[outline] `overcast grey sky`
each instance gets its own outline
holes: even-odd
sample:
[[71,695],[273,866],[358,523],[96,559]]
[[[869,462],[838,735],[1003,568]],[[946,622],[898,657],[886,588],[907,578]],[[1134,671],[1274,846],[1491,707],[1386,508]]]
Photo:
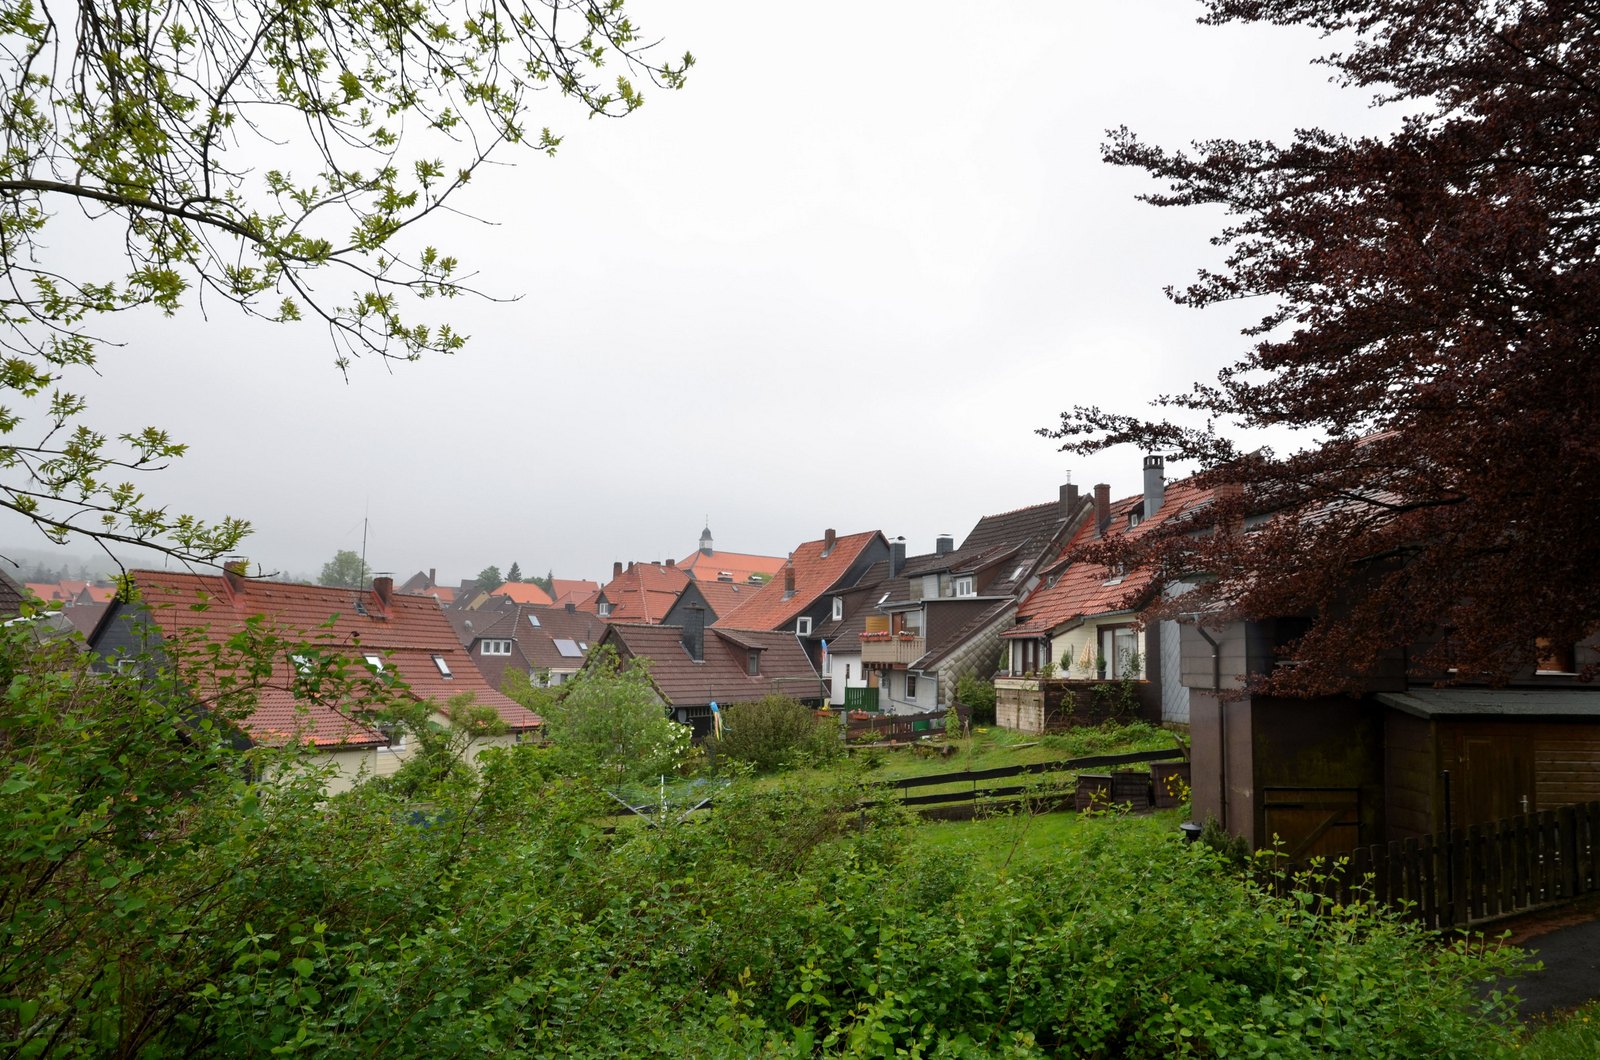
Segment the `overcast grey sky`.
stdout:
[[[369,563],[401,575],[435,566],[450,581],[517,560],[525,572],[605,580],[613,562],[685,557],[708,517],[720,549],[780,555],[829,528],[906,536],[912,553],[931,550],[935,533],[963,535],[980,516],[1052,499],[1063,480],[1137,490],[1139,453],[1070,458],[1033,434],[1075,403],[1131,409],[1215,371],[1244,348],[1238,331],[1262,306],[1196,312],[1171,306],[1161,292],[1212,260],[1217,214],[1156,209],[1134,201],[1148,180],[1099,162],[1105,129],[1124,124],[1165,145],[1222,135],[1286,138],[1296,126],[1381,127],[1361,96],[1329,86],[1315,35],[1293,30],[1198,27],[1192,0],[805,5],[633,0],[637,18],[674,55],[690,48],[699,60],[683,92],[648,91],[645,108],[623,121],[586,121],[553,95],[536,118],[567,137],[555,159],[524,152],[479,177],[460,204],[496,226],[446,219],[429,237],[479,273],[481,287],[519,302],[456,302],[451,315],[473,341],[461,355],[393,367],[366,360],[342,380],[322,329],[257,325],[225,311],[129,325],[127,348],[103,354],[103,377],[86,390],[109,428],[158,423],[194,447],[186,459],[142,484],[179,511],[250,518],[257,528],[243,551],[270,569],[313,573],[338,549],[358,549],[367,518]],[[37,543],[12,524],[9,541]]]

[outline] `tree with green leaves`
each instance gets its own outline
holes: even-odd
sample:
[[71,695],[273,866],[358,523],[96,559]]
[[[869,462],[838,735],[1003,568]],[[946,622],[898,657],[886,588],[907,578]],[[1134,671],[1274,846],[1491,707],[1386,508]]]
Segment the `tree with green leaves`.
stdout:
[[689,749],[690,729],[668,719],[661,699],[651,683],[647,666],[636,660],[624,665],[612,649],[599,650],[573,679],[564,684],[544,712],[545,729],[552,743],[575,767],[612,783],[650,779],[674,771]]
[[522,583],[524,579],[519,564],[514,560],[506,576],[506,581],[512,583]]
[[331,560],[325,563],[318,577],[318,585],[357,588],[367,588],[371,583],[371,570],[360,555],[351,550],[339,550]]
[[135,542],[211,560],[232,550],[250,526],[232,517],[213,522],[169,512],[126,480],[182,456],[186,447],[156,425],[102,432],[74,388],[116,336],[112,323],[130,310],[174,314],[230,303],[245,315],[286,323],[310,321],[326,329],[340,370],[362,353],[403,360],[459,350],[466,340],[444,318],[417,311],[467,291],[459,259],[424,234],[430,218],[460,209],[454,200],[484,162],[520,145],[550,154],[562,137],[531,117],[533,99],[552,89],[592,116],[625,116],[644,101],[631,76],[676,89],[693,60],[658,61],[620,0],[574,6],[563,0],[517,0],[501,5],[412,5],[334,0],[135,0],[131,3],[55,5],[46,0],[0,0],[0,257],[7,281],[0,288],[5,365],[0,375],[0,506],[24,514],[55,540],[83,533],[106,544]]
[[490,565],[479,572],[475,579],[479,592],[492,592],[505,584],[506,580],[502,575],[497,565]]

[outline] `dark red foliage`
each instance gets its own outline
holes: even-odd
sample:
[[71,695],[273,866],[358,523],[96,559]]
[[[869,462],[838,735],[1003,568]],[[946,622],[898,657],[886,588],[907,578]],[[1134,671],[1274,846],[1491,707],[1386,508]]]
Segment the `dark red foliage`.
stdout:
[[1503,679],[1532,664],[1538,640],[1568,645],[1600,626],[1600,20],[1594,3],[1355,0],[1210,0],[1207,20],[1308,24],[1350,45],[1324,58],[1345,85],[1403,105],[1410,118],[1386,138],[1354,138],[1319,130],[1301,131],[1291,143],[1215,141],[1179,153],[1144,144],[1124,128],[1104,149],[1110,163],[1143,168],[1169,185],[1155,205],[1222,204],[1227,265],[1171,296],[1189,306],[1260,295],[1273,308],[1250,334],[1254,348],[1211,383],[1157,403],[1249,428],[1287,424],[1310,428],[1327,443],[1297,454],[1246,453],[1219,431],[1077,407],[1045,434],[1082,453],[1125,442],[1199,463],[1201,485],[1235,480],[1246,487],[1236,515],[1277,513],[1249,533],[1151,536],[1149,557],[1171,575],[1203,569],[1219,579],[1172,610],[1225,605],[1235,616],[1315,616],[1297,652],[1308,664],[1273,678],[1282,691],[1317,692],[1352,686],[1383,651],[1407,650],[1414,671]]

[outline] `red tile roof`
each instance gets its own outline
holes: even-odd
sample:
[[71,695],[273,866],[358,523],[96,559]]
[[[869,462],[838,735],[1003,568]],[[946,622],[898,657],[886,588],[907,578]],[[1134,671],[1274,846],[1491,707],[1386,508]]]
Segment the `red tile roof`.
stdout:
[[563,606],[569,602],[577,604],[597,593],[600,587],[597,582],[587,580],[551,578],[555,606]]
[[[446,712],[450,698],[470,692],[476,704],[490,706],[513,731],[525,731],[541,724],[540,718],[489,686],[467,655],[439,604],[430,596],[391,593],[386,603],[375,592],[163,571],[135,571],[130,574],[140,601],[166,640],[182,633],[200,638],[202,643],[220,645],[248,629],[249,620],[260,615],[271,630],[286,638],[301,639],[322,654],[339,656],[365,666],[364,655],[380,656],[384,672],[396,674],[415,698],[434,701]],[[321,746],[364,746],[386,742],[383,736],[347,713],[352,705],[295,697],[297,674],[288,652],[272,660],[272,672],[252,714],[241,724],[254,741],[276,745],[300,739]],[[442,673],[434,658],[442,659],[451,675]]]
[[[1052,585],[1048,581],[1033,591],[1018,607],[1019,624],[1004,635],[1009,636],[1040,636],[1085,617],[1127,610],[1150,590],[1154,572],[1146,568],[1133,569],[1116,579],[1108,566],[1078,561],[1069,564]],[[1183,482],[1166,487],[1162,505],[1154,518],[1145,519],[1130,530],[1127,526],[1129,514],[1143,504],[1142,493],[1112,503],[1107,538],[1125,535],[1131,539],[1210,500],[1212,491],[1202,491]],[[1062,553],[1062,557],[1095,541],[1095,521],[1092,512]]]
[[489,595],[504,596],[519,604],[551,605],[554,601],[550,594],[537,584],[521,582],[506,582]]
[[714,581],[696,581],[696,587],[704,598],[712,613],[719,617],[730,614],[757,594],[763,587],[756,585]]
[[[719,615],[715,627],[776,630],[787,625],[824,595],[831,592],[874,540],[886,544],[878,530],[836,537],[833,548],[824,555],[825,540],[807,541],[795,550],[785,568],[777,573],[770,582],[730,615]],[[792,595],[785,587],[790,569],[795,576]]]
[[[820,678],[796,638],[787,632],[708,629],[704,631],[703,662],[694,662],[683,645],[681,627],[637,624],[612,624],[601,642],[616,645],[624,658],[649,658],[651,679],[669,706],[704,705],[716,700],[720,705],[758,700],[772,693],[803,699],[815,699],[825,694]],[[753,649],[761,651],[759,675],[748,674],[748,652]]]
[[[657,563],[630,563],[626,569],[605,586],[602,592],[611,605],[608,620],[614,622],[659,623],[671,607],[688,581],[688,575],[676,567]],[[592,610],[588,605],[583,610]]]
[[774,576],[781,570],[785,562],[784,557],[765,556],[727,552],[713,550],[709,556],[698,549],[676,565],[689,573],[699,582],[714,582],[724,573],[729,574],[735,583],[748,584],[752,574]]

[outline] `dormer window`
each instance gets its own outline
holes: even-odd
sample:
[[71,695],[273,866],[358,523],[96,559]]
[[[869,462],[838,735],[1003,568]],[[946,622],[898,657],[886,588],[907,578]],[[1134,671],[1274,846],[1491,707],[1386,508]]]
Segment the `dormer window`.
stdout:
[[599,617],[608,617],[611,612],[611,607],[609,601],[601,599],[598,603],[597,609]]
[[958,597],[968,597],[976,595],[975,590],[975,581],[973,575],[957,577],[954,584],[954,595]]
[[796,635],[802,637],[811,635],[812,630],[812,618],[808,616],[802,616],[796,619]]
[[841,597],[835,597],[832,601],[832,620],[836,622],[843,620],[844,606],[843,601]]
[[513,642],[509,639],[485,639],[480,642],[480,656],[507,656],[511,654]]
[[747,674],[750,676],[758,676],[760,672],[760,659],[761,651],[754,649],[750,649],[747,653]]

